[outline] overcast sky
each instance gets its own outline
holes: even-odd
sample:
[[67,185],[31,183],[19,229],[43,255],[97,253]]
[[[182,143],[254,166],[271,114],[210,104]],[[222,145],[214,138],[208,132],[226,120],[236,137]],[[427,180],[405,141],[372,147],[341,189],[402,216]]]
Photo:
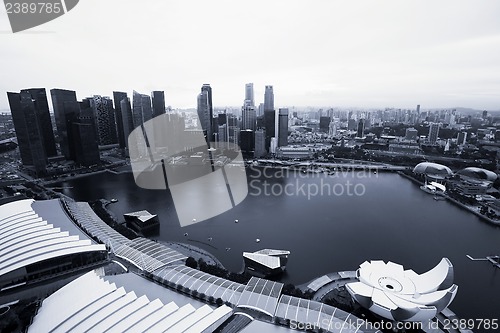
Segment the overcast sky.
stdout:
[[460,106],[492,110],[500,110],[500,1],[494,0],[389,0],[385,1],[287,0],[82,0],[74,9],[60,18],[26,32],[12,34],[5,10],[0,8],[0,109],[9,109],[5,92],[31,87],[76,89],[78,99],[95,94],[111,96],[113,90],[148,92],[152,90],[165,90],[167,104],[175,108],[195,107],[197,95],[203,82],[212,84],[214,106],[238,106],[243,104],[245,83],[254,82],[256,104],[263,102],[264,84],[274,85],[275,106],[307,106],[414,107],[420,103],[423,108]]

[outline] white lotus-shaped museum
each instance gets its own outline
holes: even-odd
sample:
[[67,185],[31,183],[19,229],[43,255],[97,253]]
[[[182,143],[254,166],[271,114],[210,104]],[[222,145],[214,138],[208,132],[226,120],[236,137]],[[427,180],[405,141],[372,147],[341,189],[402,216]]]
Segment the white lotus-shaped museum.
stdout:
[[419,275],[412,270],[403,270],[403,266],[392,262],[377,261],[363,262],[357,272],[359,282],[347,283],[346,288],[356,302],[376,314],[389,320],[404,321],[426,321],[432,319],[452,302],[459,288],[453,282],[453,266],[447,258],[443,258],[439,264],[428,272]]

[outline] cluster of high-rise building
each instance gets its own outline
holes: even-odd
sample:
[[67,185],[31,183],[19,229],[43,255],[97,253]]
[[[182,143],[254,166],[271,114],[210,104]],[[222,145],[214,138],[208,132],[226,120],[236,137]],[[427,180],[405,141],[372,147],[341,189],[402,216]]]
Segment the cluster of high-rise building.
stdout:
[[[55,133],[52,124],[47,95],[44,88],[22,90],[18,93],[9,92],[8,97],[21,155],[23,165],[39,176],[45,174],[49,163],[49,159],[57,157],[72,161],[81,166],[92,166],[100,163],[99,147],[117,145],[126,155],[128,146],[128,136],[135,128],[156,117],[166,113],[164,91],[153,91],[150,96],[133,91],[132,102],[126,92],[113,91],[113,98],[97,95],[78,101],[75,90],[55,89],[50,90],[55,123]],[[241,111],[241,117],[225,111],[214,114],[212,87],[208,84],[203,84],[197,98],[197,112],[199,125],[207,142],[215,148],[241,147],[243,152],[259,157],[276,152],[277,147],[286,146],[288,142],[289,111],[285,108],[275,109],[273,86],[269,85],[265,86],[264,101],[256,108],[253,83],[247,83],[245,87],[245,96]],[[159,124],[155,123],[155,142],[162,143],[162,133],[179,132],[179,140],[183,139],[182,135],[186,135],[184,119],[175,113],[169,113],[169,117],[163,118]]]
[[151,96],[133,92],[133,106],[125,92],[113,92],[113,98],[97,95],[77,101],[76,92],[71,90],[57,89],[50,89],[56,130],[56,136],[53,129],[46,92],[45,88],[23,89],[18,93],[11,92],[7,93],[23,165],[32,170],[37,175],[44,175],[50,158],[58,157],[57,143],[62,157],[67,160],[71,160],[81,166],[92,166],[100,163],[99,146],[113,145],[118,144],[120,148],[126,150],[128,136],[132,130],[146,121],[165,112],[165,99],[163,91],[153,91]]
[[224,143],[228,142],[239,145],[244,153],[252,153],[256,157],[260,157],[270,153],[275,153],[276,147],[285,146],[288,144],[288,131],[289,113],[287,108],[280,108],[277,112],[274,106],[274,95],[273,86],[269,85],[265,86],[264,101],[256,108],[253,82],[245,85],[245,96],[241,110],[241,120],[231,113],[221,113],[214,115],[212,100],[212,90],[209,84],[204,84],[198,97],[198,105],[197,109],[201,127],[208,142],[212,142],[217,148],[224,147]]

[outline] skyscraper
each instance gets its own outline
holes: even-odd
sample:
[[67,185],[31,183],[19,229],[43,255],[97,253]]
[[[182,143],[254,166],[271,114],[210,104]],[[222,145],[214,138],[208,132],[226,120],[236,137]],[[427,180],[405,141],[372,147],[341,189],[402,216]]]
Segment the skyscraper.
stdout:
[[133,102],[132,114],[133,124],[134,128],[141,126],[145,122],[152,119],[152,114],[151,99],[149,95],[141,94],[134,90],[133,93]]
[[98,95],[94,95],[91,101],[91,105],[93,109],[95,118],[98,137],[99,145],[117,144],[117,137],[115,117],[113,107],[113,101],[109,97],[105,97]]
[[244,107],[247,106],[255,106],[254,97],[254,92],[253,83],[247,83],[245,86],[245,94]]
[[206,138],[207,143],[213,141],[212,124],[213,118],[212,90],[209,84],[203,84],[202,88],[197,100],[197,111],[200,122],[200,124]]
[[435,144],[438,138],[440,125],[439,123],[431,123],[429,127],[429,129],[428,140],[430,144]]
[[79,109],[75,91],[60,89],[51,89],[50,91],[58,136],[58,140],[62,154],[64,155],[66,159],[72,159],[71,156],[68,139],[68,134],[71,130],[71,123],[79,112]]
[[271,140],[272,137],[275,137],[276,118],[275,111],[273,110],[269,110],[264,112],[264,121],[266,138],[265,145],[266,148],[269,147]]
[[121,106],[121,101],[127,99],[127,93],[114,91],[113,93],[113,97],[115,113],[116,125],[117,131],[117,135],[119,146],[122,149],[126,147],[126,143],[129,135],[125,136],[124,127],[124,118],[130,118],[131,120],[131,115],[124,115]]
[[279,147],[288,145],[288,116],[289,112],[288,108],[281,108],[279,109],[278,122],[278,145]]
[[80,111],[71,124],[70,139],[70,151],[74,152],[74,159],[77,164],[84,166],[90,166],[100,164],[100,156],[98,146],[98,140],[94,116],[94,112],[89,99],[86,99],[78,103]]
[[122,115],[122,121],[124,141],[125,147],[129,148],[128,147],[128,138],[130,134],[133,130],[134,128],[132,111],[131,106],[130,100],[128,97],[123,99],[120,102],[120,107]]
[[266,142],[265,144],[266,138],[266,134],[264,129],[259,129],[255,131],[255,144],[254,157],[259,158],[265,156],[267,152],[266,149]]
[[153,118],[160,115],[165,113],[165,100],[164,91],[154,91],[151,93],[152,103],[152,114]]
[[242,108],[242,129],[245,130],[249,129],[250,130],[255,130],[256,128],[256,111],[254,106],[250,105],[247,105]]
[[36,108],[35,101],[28,92],[22,91],[19,93],[7,92],[8,98],[15,130],[17,138],[22,162],[24,166],[34,168],[34,172],[38,175],[42,175],[46,172],[47,158],[46,148],[43,135],[42,123],[39,118]]
[[274,99],[273,86],[271,85],[267,85],[265,86],[264,103],[264,112],[267,111],[274,111]]
[[365,119],[360,119],[357,126],[357,137],[362,138],[364,137],[365,121]]

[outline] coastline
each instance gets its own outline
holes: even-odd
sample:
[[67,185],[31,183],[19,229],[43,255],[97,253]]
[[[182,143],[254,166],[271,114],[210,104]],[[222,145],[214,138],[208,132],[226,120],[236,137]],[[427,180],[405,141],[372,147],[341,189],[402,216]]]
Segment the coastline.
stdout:
[[[482,214],[476,210],[472,208],[445,194],[442,196],[444,197],[450,202],[463,209],[468,211],[468,212],[472,213],[480,218],[484,221],[495,226],[500,226],[500,221],[494,220]],[[420,181],[402,172],[398,171],[397,173],[401,176],[412,181],[421,186],[424,184]]]
[[208,264],[218,266],[219,268],[226,269],[220,261],[216,257],[216,256],[205,250],[198,247],[194,245],[178,242],[157,240],[157,242],[165,245],[189,257],[193,257],[197,262],[201,258]]

